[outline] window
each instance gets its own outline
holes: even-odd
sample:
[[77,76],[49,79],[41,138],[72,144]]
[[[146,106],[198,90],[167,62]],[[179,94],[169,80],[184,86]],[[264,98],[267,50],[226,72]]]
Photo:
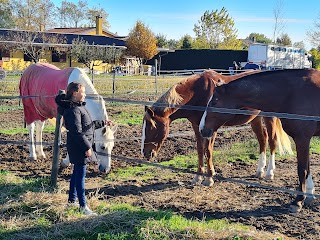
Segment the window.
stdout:
[[32,57],[30,55],[24,54],[24,61],[28,61],[32,62]]
[[10,51],[5,49],[0,49],[0,60],[3,60],[5,62],[9,62],[10,60]]
[[58,53],[57,51],[53,50],[52,53],[52,62],[66,62],[66,53],[64,52]]

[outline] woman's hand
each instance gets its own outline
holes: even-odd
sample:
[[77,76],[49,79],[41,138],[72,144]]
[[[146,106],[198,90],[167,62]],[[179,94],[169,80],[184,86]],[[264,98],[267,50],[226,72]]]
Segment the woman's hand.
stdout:
[[105,125],[108,126],[112,126],[113,124],[114,123],[110,120],[105,120]]
[[91,157],[92,156],[92,152],[91,148],[85,152],[86,157]]

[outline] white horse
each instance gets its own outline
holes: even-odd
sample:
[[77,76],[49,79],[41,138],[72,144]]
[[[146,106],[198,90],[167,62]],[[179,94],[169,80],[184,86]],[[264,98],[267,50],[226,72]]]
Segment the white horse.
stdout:
[[[24,115],[29,133],[30,141],[30,159],[46,158],[43,148],[42,141],[42,134],[44,126],[46,120],[57,116],[57,106],[54,99],[60,89],[66,89],[69,82],[78,82],[84,85],[87,97],[86,100],[87,104],[86,106],[93,120],[108,120],[108,116],[106,111],[104,99],[98,94],[89,78],[84,71],[78,68],[72,68],[60,69],[52,65],[44,63],[38,63],[29,66],[24,72],[20,81],[20,95],[24,109]],[[106,173],[110,171],[111,167],[111,152],[114,146],[114,133],[117,127],[115,125],[108,126],[95,130],[95,144],[99,162],[99,170]],[[62,162],[60,166],[65,167],[70,164],[68,155]],[[90,97],[90,95],[95,96],[97,97]]]

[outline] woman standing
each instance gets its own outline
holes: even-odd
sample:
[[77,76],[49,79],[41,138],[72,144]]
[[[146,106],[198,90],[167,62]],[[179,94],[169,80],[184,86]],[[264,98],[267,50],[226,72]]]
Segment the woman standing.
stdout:
[[67,130],[67,150],[70,161],[73,165],[73,172],[70,181],[70,185],[68,201],[69,204],[74,205],[78,197],[81,212],[86,215],[97,215],[87,206],[85,195],[85,187],[86,165],[88,161],[94,160],[95,154],[92,149],[94,140],[94,129],[105,126],[105,121],[92,121],[91,117],[85,106],[86,105],[85,98],[85,87],[79,83],[75,82],[72,82],[68,85],[66,94],[58,95],[55,100],[58,105],[58,110],[64,119],[64,124]]

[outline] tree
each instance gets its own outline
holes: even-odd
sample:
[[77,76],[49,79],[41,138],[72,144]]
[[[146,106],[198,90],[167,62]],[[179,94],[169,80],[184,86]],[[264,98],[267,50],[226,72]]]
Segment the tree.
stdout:
[[237,31],[234,27],[234,20],[229,15],[226,9],[224,7],[219,11],[217,10],[209,12],[208,10],[206,11],[198,22],[198,24],[195,24],[193,30],[195,33],[197,39],[201,39],[202,42],[207,41],[209,45],[210,49],[225,48],[234,49],[234,47],[241,47],[241,41],[237,39]]
[[77,5],[71,2],[65,0],[61,2],[61,6],[57,8],[59,17],[60,19],[60,26],[63,27],[73,27],[75,28],[80,27],[80,23],[86,20],[86,16],[88,7],[87,6],[87,2],[84,0],[79,0],[78,4]]
[[283,0],[277,0],[277,2],[275,7],[273,10],[274,18],[275,20],[273,32],[273,42],[276,42],[277,35],[281,34],[284,28],[285,28],[285,24],[283,18],[283,12],[284,4]]
[[66,51],[66,47],[62,45],[67,42],[64,36],[60,34],[50,34],[42,32],[21,31],[9,32],[7,36],[1,36],[0,39],[2,41],[1,46],[5,49],[12,51],[20,51],[28,57],[35,63],[39,62],[40,58],[45,54],[45,52],[50,50],[53,46],[57,54],[61,53],[62,51]]
[[272,40],[267,37],[263,34],[257,33],[252,33],[245,39],[247,39],[253,42],[262,43],[268,44],[272,43]]
[[98,66],[103,63],[115,63],[119,62],[122,56],[123,52],[123,50],[114,46],[103,46],[94,44],[90,44],[86,41],[81,38],[77,38],[72,41],[71,51],[70,53],[72,58],[73,58],[79,62],[84,64],[87,68],[91,70],[93,77],[93,72],[94,66]]
[[168,48],[171,49],[177,49],[178,47],[179,41],[174,39],[170,39],[166,42],[168,42]]
[[288,34],[282,34],[281,36],[277,38],[276,43],[280,45],[287,46],[292,46],[292,42],[291,39]]
[[305,45],[303,41],[299,41],[301,42],[297,42],[293,43],[293,47],[302,49],[306,50]]
[[312,46],[316,47],[320,46],[320,14],[316,20],[315,20],[314,24],[314,28],[310,30],[307,31],[307,33],[308,39],[312,45]]
[[320,53],[319,49],[312,48],[309,52],[311,54],[312,58],[311,61],[312,59],[312,66],[313,68],[320,69]]
[[127,48],[127,52],[129,55],[138,57],[142,62],[142,59],[147,60],[151,59],[151,58],[157,54],[157,40],[151,30],[140,21],[137,21],[135,25],[131,30],[129,33],[126,44]]
[[47,0],[12,0],[11,3],[12,7],[11,8],[13,20],[16,28],[22,30],[37,31],[41,31],[47,28],[52,26],[54,22],[54,18],[55,14],[53,1]]
[[14,21],[11,8],[10,1],[8,0],[0,0],[0,28],[13,28],[14,26]]
[[187,34],[186,35],[182,37],[181,42],[181,49],[190,49],[192,48],[192,44],[193,40],[191,36]]
[[94,7],[90,9],[89,8],[86,15],[87,15],[89,26],[95,26],[96,22],[96,16],[101,16],[102,18],[102,23],[103,29],[104,29],[108,30],[110,27],[110,25],[108,21],[107,22],[107,17],[110,15],[102,8],[98,8]]
[[159,33],[159,34],[156,35],[157,43],[157,47],[158,47],[162,48],[167,47],[167,40],[165,35]]

